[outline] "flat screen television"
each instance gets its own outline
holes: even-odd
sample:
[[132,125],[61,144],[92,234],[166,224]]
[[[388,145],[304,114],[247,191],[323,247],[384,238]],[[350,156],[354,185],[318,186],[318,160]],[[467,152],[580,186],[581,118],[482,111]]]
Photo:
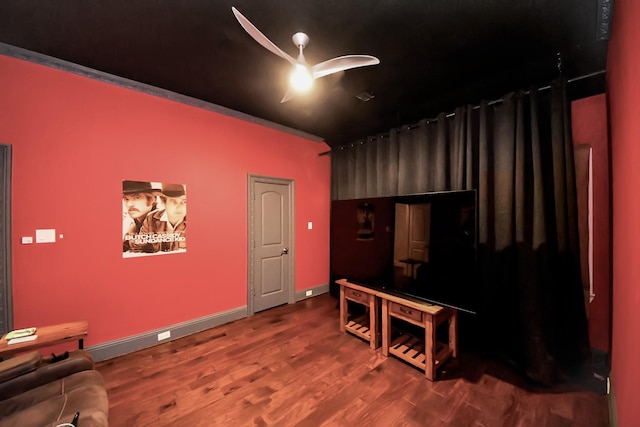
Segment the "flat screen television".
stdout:
[[406,296],[434,304],[451,307],[473,314],[478,310],[477,257],[477,195],[475,190],[462,191],[449,191],[390,197],[369,198],[333,201],[331,206],[330,263],[332,282],[340,278],[402,296]]

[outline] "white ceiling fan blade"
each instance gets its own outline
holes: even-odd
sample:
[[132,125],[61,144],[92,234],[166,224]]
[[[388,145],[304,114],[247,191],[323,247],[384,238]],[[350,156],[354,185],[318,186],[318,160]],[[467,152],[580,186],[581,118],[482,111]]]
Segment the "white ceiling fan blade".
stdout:
[[320,78],[333,73],[354,68],[379,64],[380,60],[375,57],[367,55],[348,55],[344,56],[338,57],[317,64],[311,67],[314,79]]
[[234,7],[231,8],[236,18],[240,24],[250,36],[266,49],[288,61],[292,64],[297,64],[296,60],[279,48],[273,43],[262,33],[245,17]]

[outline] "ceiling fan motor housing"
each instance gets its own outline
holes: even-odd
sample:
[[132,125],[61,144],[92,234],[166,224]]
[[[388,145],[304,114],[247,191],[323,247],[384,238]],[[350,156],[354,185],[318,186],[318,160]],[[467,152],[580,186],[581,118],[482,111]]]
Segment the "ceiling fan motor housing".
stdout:
[[295,46],[301,48],[299,47],[303,48],[307,46],[310,40],[310,39],[307,34],[301,32],[297,32],[292,36],[292,40]]

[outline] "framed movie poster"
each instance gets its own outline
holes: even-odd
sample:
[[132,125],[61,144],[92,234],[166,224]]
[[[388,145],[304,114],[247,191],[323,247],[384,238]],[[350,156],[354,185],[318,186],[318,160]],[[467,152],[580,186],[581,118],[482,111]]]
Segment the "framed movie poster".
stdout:
[[123,258],[171,254],[186,252],[187,248],[186,227],[187,202],[186,195],[186,185],[157,182],[150,182],[123,180],[122,188],[123,250]]

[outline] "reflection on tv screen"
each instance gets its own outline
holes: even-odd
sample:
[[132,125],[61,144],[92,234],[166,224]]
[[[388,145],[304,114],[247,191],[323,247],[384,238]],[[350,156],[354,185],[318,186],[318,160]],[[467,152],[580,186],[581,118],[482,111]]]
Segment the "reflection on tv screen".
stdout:
[[346,278],[350,281],[430,302],[474,313],[477,309],[476,256],[477,243],[476,222],[476,190],[464,191],[452,191],[402,196],[332,201],[331,217],[331,271],[332,279]]

